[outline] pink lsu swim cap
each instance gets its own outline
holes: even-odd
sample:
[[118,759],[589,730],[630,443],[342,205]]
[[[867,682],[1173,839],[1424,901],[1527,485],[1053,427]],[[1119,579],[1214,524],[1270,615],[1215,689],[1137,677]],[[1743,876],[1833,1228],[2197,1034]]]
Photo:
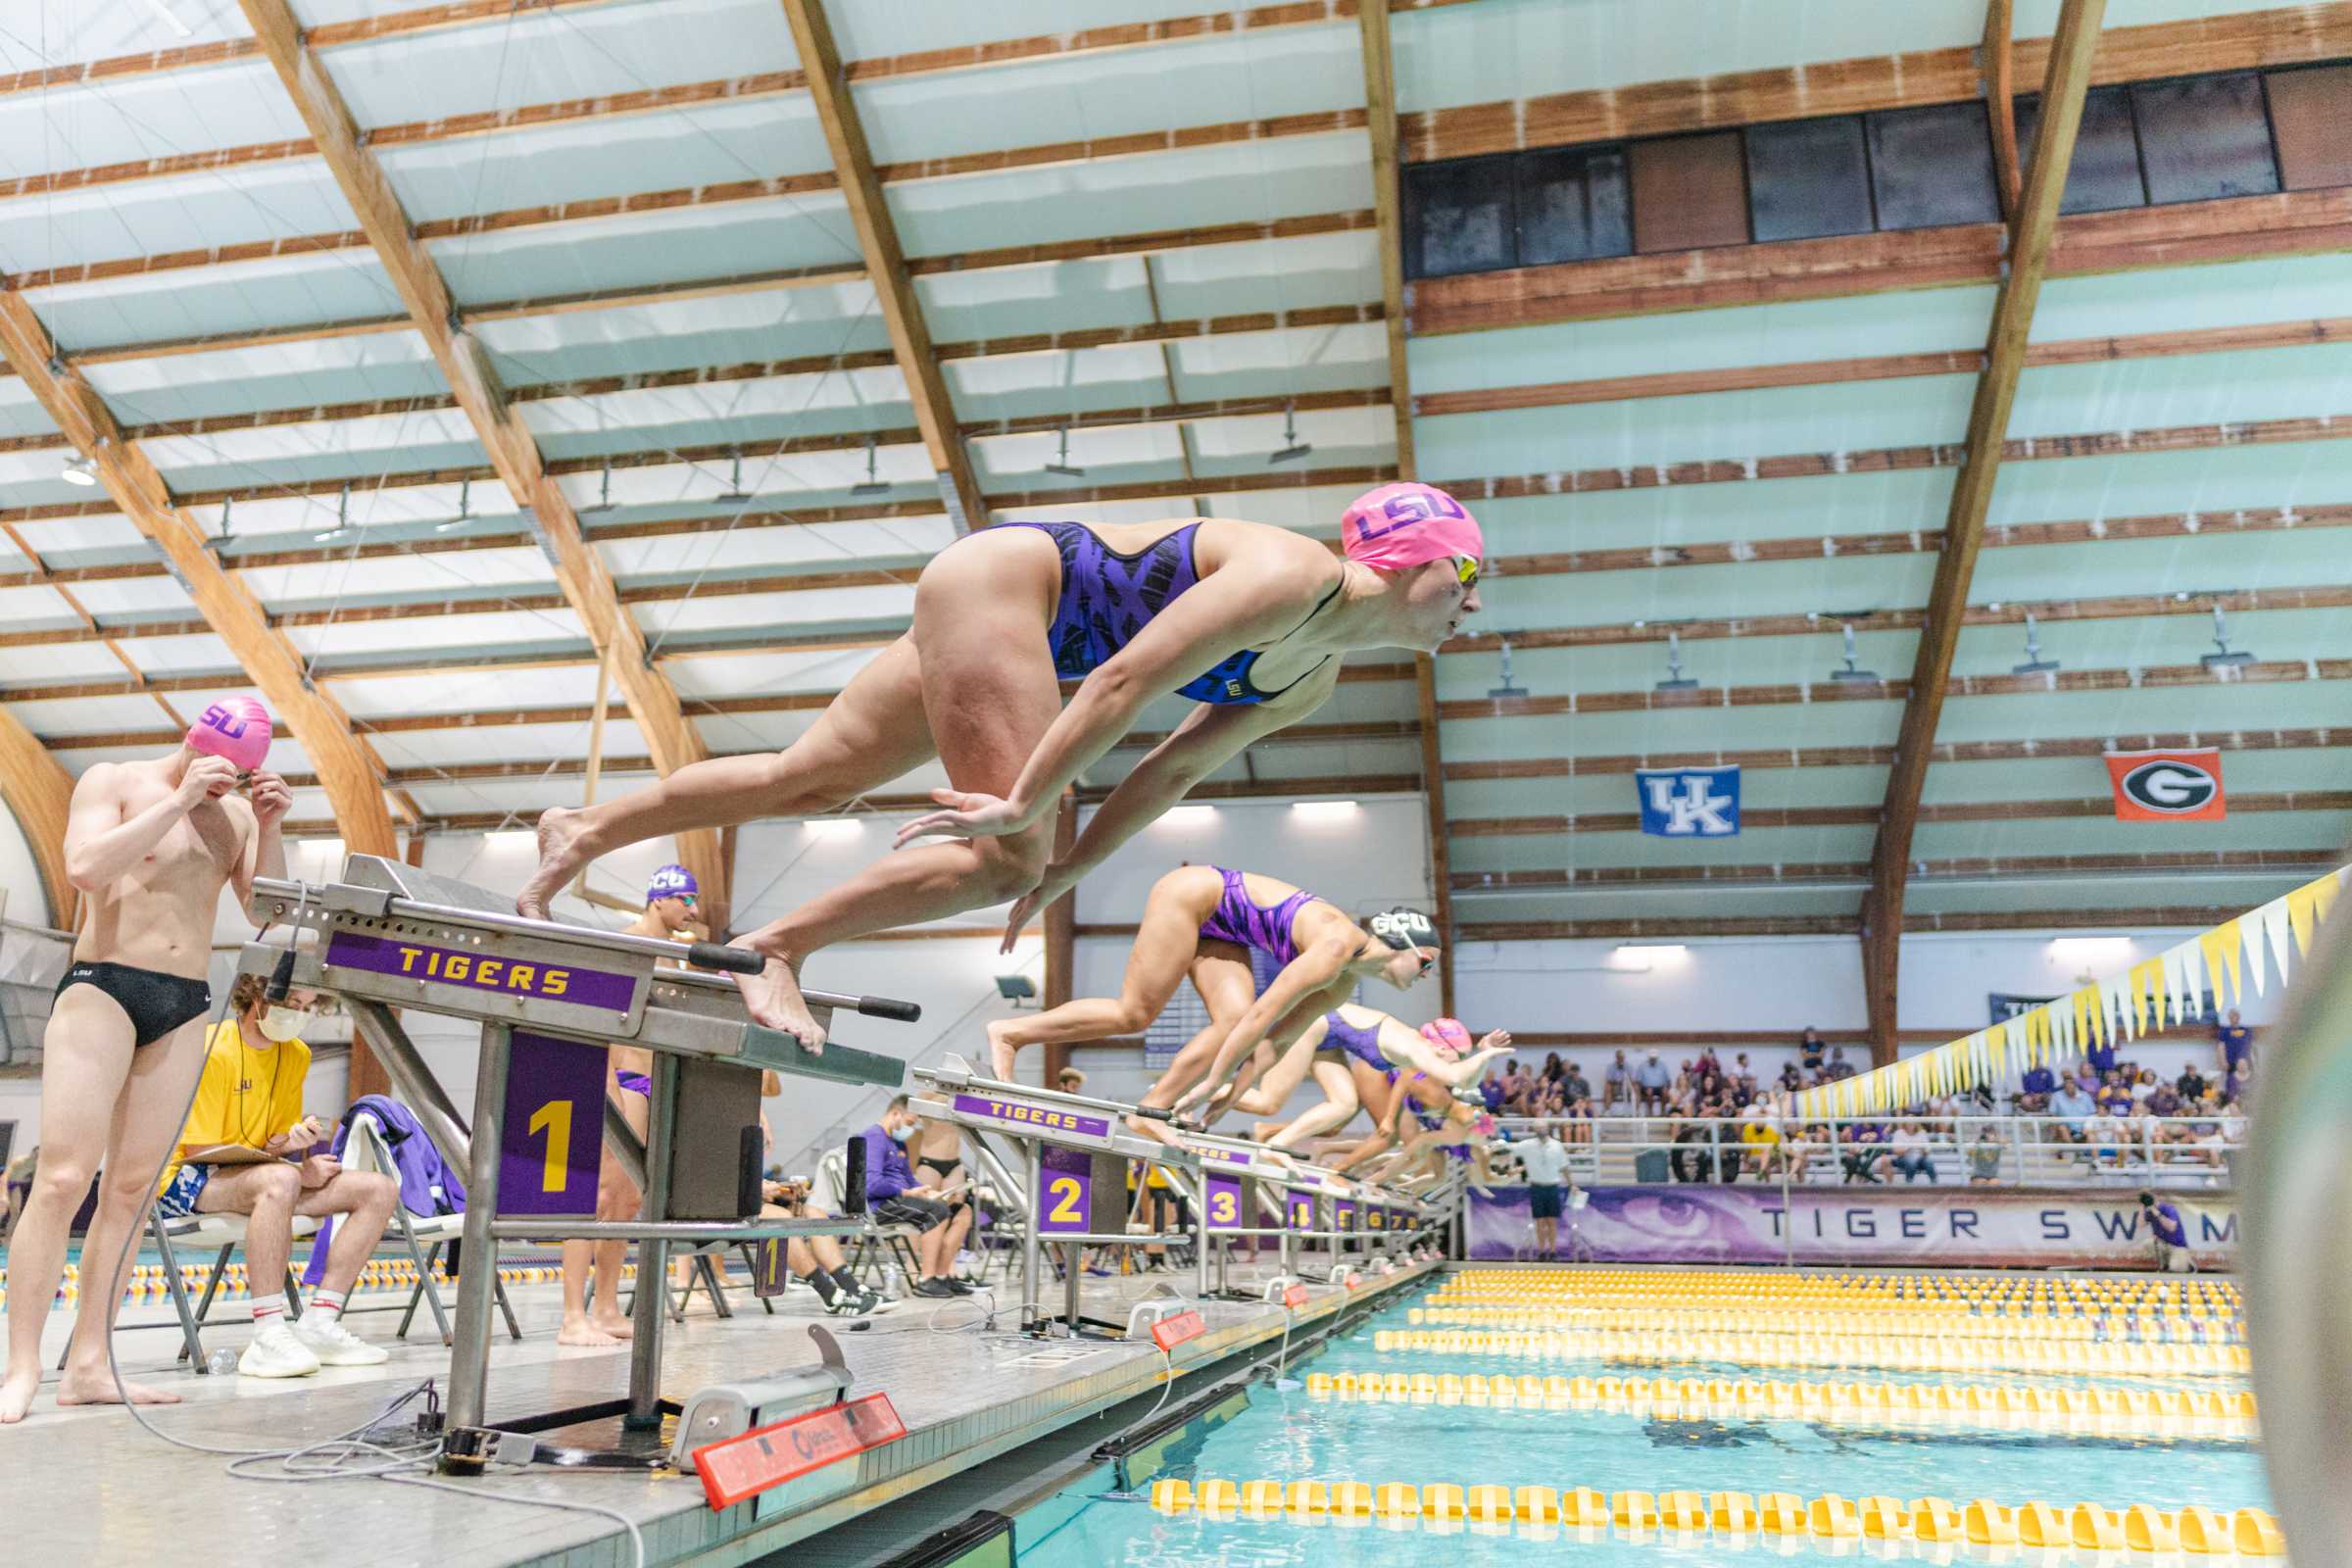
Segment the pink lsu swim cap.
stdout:
[[1448,1017],[1442,1017],[1422,1026],[1420,1032],[1432,1045],[1456,1058],[1468,1054],[1474,1049],[1474,1042],[1466,1027],[1458,1020]]
[[220,757],[246,773],[260,767],[266,760],[273,729],[269,711],[257,699],[236,696],[209,706],[188,731],[185,744],[199,753]]
[[1483,560],[1483,536],[1478,524],[1454,498],[1444,491],[1425,484],[1407,481],[1387,484],[1361,495],[1349,506],[1341,522],[1344,551],[1350,560],[1378,569],[1399,571],[1456,555]]

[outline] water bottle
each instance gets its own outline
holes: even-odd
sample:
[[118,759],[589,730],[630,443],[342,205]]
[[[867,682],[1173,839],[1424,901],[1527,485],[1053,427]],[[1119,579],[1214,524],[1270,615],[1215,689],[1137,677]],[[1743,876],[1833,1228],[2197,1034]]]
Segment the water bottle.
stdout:
[[237,1371],[239,1359],[238,1352],[226,1347],[218,1347],[207,1354],[207,1371],[213,1375],[231,1375]]
[[886,1298],[894,1299],[902,1298],[905,1295],[905,1281],[901,1268],[894,1260],[886,1265],[884,1285]]

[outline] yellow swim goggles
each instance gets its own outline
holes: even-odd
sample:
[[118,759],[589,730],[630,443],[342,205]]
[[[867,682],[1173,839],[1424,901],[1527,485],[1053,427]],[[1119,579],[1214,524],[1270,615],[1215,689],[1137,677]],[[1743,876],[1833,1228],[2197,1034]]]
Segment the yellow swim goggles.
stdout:
[[1477,557],[1458,555],[1452,558],[1460,585],[1467,589],[1474,588],[1480,579],[1481,564]]

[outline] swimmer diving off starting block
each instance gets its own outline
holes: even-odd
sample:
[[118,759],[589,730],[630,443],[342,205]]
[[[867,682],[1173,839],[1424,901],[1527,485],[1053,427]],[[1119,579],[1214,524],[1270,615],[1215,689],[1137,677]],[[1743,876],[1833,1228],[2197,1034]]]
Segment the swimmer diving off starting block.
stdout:
[[[954,786],[933,792],[940,808],[904,826],[898,846],[934,836],[955,841],[894,855],[740,941],[767,959],[762,974],[740,979],[751,1019],[819,1047],[824,1033],[802,998],[797,974],[810,954],[833,942],[1011,900],[1006,951],[1030,918],[1248,744],[1307,716],[1334,692],[1346,653],[1381,647],[1435,650],[1475,611],[1483,541],[1477,522],[1445,491],[1406,481],[1361,495],[1342,517],[1343,559],[1312,538],[1276,526],[1221,517],[1147,523],[1016,522],[983,528],[934,557],[917,580],[912,629],[864,665],[807,733],[781,754],[697,761],[647,787],[583,809],[553,808],[538,820],[539,864],[515,905],[524,915],[544,919],[549,899],[594,857],[659,835],[738,824],[760,816],[828,813],[936,757]],[[1171,692],[1201,705],[1130,770],[1093,815],[1064,859],[1053,859],[1054,818],[1065,790],[1130,734],[1149,701]],[[1065,708],[1058,682],[1082,680]]]
[[[1161,877],[1149,896],[1118,997],[1080,999],[1030,1017],[999,1020],[988,1024],[993,1068],[999,1080],[1011,1081],[1017,1051],[1027,1045],[1082,1042],[1141,1033],[1158,1014],[1188,973],[1209,1014],[1209,1022],[1182,1050],[1139,1104],[1147,1109],[1169,1110],[1188,1087],[1203,1080],[1213,1089],[1231,1065],[1242,1064],[1242,1086],[1275,1064],[1268,1037],[1289,1039],[1374,975],[1402,991],[1417,982],[1436,963],[1435,927],[1421,912],[1398,906],[1359,922],[1325,900],[1272,877],[1213,866],[1184,866]],[[1256,990],[1249,956],[1255,950],[1282,965],[1261,996]],[[1142,1121],[1137,1130],[1164,1137],[1156,1122]]]

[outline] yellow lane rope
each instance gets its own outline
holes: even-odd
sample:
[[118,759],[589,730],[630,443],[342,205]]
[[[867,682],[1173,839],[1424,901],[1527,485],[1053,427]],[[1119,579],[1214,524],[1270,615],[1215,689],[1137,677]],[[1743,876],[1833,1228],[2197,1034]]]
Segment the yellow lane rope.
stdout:
[[1453,1329],[1377,1330],[1373,1346],[1380,1351],[1569,1360],[1602,1359],[1658,1362],[1722,1362],[1765,1367],[1864,1368],[1935,1372],[2010,1371],[2129,1378],[2173,1377],[2195,1374],[2245,1374],[2251,1366],[2246,1349],[2239,1346],[2037,1343],[2008,1338],[1928,1338],[1846,1334],[1821,1337],[1741,1333],[1653,1333],[1608,1330],[1499,1332]]
[[2041,1389],[2013,1386],[1865,1383],[1795,1383],[1750,1380],[1431,1374],[1314,1372],[1304,1379],[1310,1398],[1349,1401],[1520,1406],[1690,1419],[1730,1416],[1865,1425],[2044,1431],[2082,1436],[2252,1440],[2256,1434],[2254,1396],[2249,1392]]
[[1569,1530],[1607,1531],[1638,1540],[1658,1533],[1709,1533],[1724,1546],[1737,1546],[1753,1538],[1802,1537],[1828,1541],[1876,1541],[2184,1552],[2200,1555],[2283,1556],[2286,1550],[2273,1515],[2250,1506],[2226,1515],[2194,1504],[2168,1511],[2145,1503],[2115,1511],[2086,1501],[2070,1507],[2034,1500],[2012,1507],[1984,1498],[1957,1506],[1945,1499],[1771,1494],[1622,1491],[1608,1494],[1593,1489],[1435,1484],[1161,1478],[1152,1483],[1151,1506],[1165,1514],[1198,1512],[1216,1521],[1241,1517],[1309,1525],[1362,1523],[1435,1530],[1518,1528],[1541,1537]]

